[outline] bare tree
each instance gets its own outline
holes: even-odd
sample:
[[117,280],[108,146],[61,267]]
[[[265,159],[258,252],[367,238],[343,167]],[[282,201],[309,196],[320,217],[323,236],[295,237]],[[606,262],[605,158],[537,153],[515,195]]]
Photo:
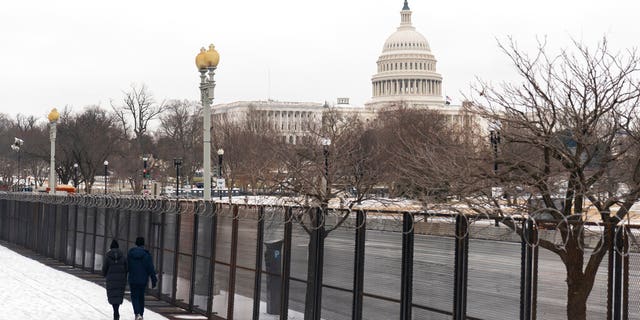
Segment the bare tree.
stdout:
[[272,149],[277,138],[273,125],[266,116],[266,112],[257,109],[249,105],[249,110],[239,119],[231,119],[225,116],[216,119],[213,128],[215,132],[213,136],[215,147],[224,149],[223,174],[230,188],[237,185],[246,190],[250,187],[254,194],[257,190],[266,191],[273,191],[275,184],[273,178],[276,167]]
[[[21,138],[25,142],[20,149],[21,167],[21,177],[24,178],[29,174],[33,176],[35,185],[43,186],[48,174],[50,152],[49,129],[46,122],[38,122],[36,118],[31,116],[27,117],[22,115],[17,115],[15,125],[6,136]],[[62,119],[68,111],[66,107],[62,112],[61,117]],[[32,181],[24,181],[29,184]]]
[[[573,50],[563,50],[557,55],[550,55],[543,42],[532,56],[519,49],[513,39],[506,44],[499,44],[523,82],[496,86],[482,81],[474,87],[477,96],[471,110],[477,114],[500,125],[502,130],[500,149],[496,162],[501,167],[496,171],[484,167],[469,171],[464,184],[454,191],[463,195],[470,208],[478,212],[507,215],[531,212],[530,203],[536,202],[537,218],[557,219],[571,223],[560,223],[555,227],[561,237],[560,243],[551,239],[540,238],[540,246],[556,254],[567,268],[567,316],[572,319],[586,319],[588,298],[601,262],[611,245],[617,223],[625,218],[640,193],[640,125],[635,115],[640,101],[640,86],[637,78],[639,62],[636,51],[613,52],[605,39],[592,49],[574,40]],[[519,186],[531,195],[529,203],[523,200],[509,203],[491,197],[486,188],[492,185],[498,186],[504,183]],[[589,250],[585,243],[585,223],[598,220],[604,227],[604,233],[596,247]],[[505,219],[504,223],[521,234],[521,228]],[[469,160],[468,165],[480,165],[484,162]]]
[[406,197],[419,200],[426,204],[436,201],[444,201],[451,194],[452,184],[456,182],[451,176],[462,177],[468,174],[467,169],[468,160],[475,150],[477,143],[477,126],[471,121],[465,121],[470,115],[463,113],[450,118],[438,111],[425,109],[412,109],[399,104],[399,106],[385,111],[378,118],[379,136],[384,146],[385,158],[387,164],[384,177],[385,184],[389,187],[392,195],[400,197]]
[[[202,167],[202,133],[201,108],[199,103],[182,100],[172,100],[167,103],[165,111],[160,117],[161,124],[157,132],[158,140],[158,157],[166,161],[171,162],[173,158],[182,158],[182,172],[186,175],[187,181],[192,181],[192,178],[197,170]],[[149,163],[149,169],[153,172],[157,165],[154,160]]]
[[101,175],[103,171],[103,162],[108,159],[113,157],[120,149],[123,139],[123,134],[116,125],[116,118],[103,109],[97,106],[93,106],[85,109],[82,113],[69,117],[67,121],[61,123],[58,129],[61,137],[69,147],[69,151],[72,155],[64,166],[68,172],[67,174],[70,178],[73,163],[78,163],[80,172],[85,186],[85,193],[91,193],[92,188],[95,181],[95,177]]
[[4,137],[0,146],[0,177],[2,181],[0,185],[3,190],[7,190],[9,186],[13,183],[13,175],[15,171],[17,158],[9,146],[15,141],[13,140],[15,129],[15,121],[7,116],[6,114],[0,114],[0,136]]
[[[121,127],[126,137],[133,139],[130,145],[129,152],[122,155],[127,163],[141,163],[143,155],[150,153],[150,147],[148,135],[149,126],[150,122],[159,117],[166,108],[164,102],[158,104],[144,83],[139,86],[132,84],[129,91],[125,91],[123,99],[121,104],[111,104],[117,120]],[[122,168],[122,174],[127,175],[131,183],[135,193],[140,193],[142,186],[142,177],[141,172],[138,167],[129,165]]]
[[[308,129],[306,135],[298,139],[297,144],[280,143],[273,149],[278,166],[276,180],[279,184],[279,188],[292,194],[302,197],[303,205],[311,205],[327,207],[332,199],[339,201],[341,206],[351,208],[371,195],[370,191],[381,179],[382,168],[384,164],[382,147],[376,129],[367,125],[357,114],[344,112],[333,108],[327,108],[318,124],[312,119],[303,125]],[[330,143],[323,145],[323,140]]]

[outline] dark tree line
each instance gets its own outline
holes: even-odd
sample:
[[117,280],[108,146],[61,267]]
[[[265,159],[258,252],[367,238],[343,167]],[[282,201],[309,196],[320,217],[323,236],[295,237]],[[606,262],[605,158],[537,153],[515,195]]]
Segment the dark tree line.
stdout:
[[[62,184],[78,184],[84,187],[84,192],[91,193],[96,179],[104,174],[104,160],[108,161],[108,172],[112,190],[118,190],[117,181],[122,181],[135,193],[141,193],[143,158],[148,158],[148,170],[156,181],[166,181],[166,175],[171,172],[173,158],[180,157],[187,159],[187,177],[192,177],[194,172],[201,166],[201,135],[193,132],[201,132],[200,109],[198,104],[186,101],[174,101],[156,103],[150,91],[144,86],[132,85],[129,91],[124,91],[121,103],[112,102],[112,109],[105,109],[98,106],[87,106],[76,110],[67,107],[62,110],[57,125],[56,154],[56,177]],[[31,116],[17,115],[14,120],[5,114],[0,114],[0,134],[7,148],[0,148],[0,187],[7,189],[18,184],[17,179],[21,178],[20,185],[28,184],[45,188],[49,170],[50,142],[48,121]],[[15,137],[22,139],[24,143],[19,152],[10,149]],[[28,182],[25,177],[34,177]]]

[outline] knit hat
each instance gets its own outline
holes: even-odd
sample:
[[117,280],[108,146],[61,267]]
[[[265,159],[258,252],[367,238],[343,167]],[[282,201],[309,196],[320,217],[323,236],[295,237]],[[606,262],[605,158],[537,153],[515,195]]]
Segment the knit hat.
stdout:
[[144,237],[137,237],[135,241],[136,246],[144,246],[145,242]]
[[114,239],[113,239],[110,245],[111,250],[112,249],[117,248],[119,248],[119,246],[118,242]]

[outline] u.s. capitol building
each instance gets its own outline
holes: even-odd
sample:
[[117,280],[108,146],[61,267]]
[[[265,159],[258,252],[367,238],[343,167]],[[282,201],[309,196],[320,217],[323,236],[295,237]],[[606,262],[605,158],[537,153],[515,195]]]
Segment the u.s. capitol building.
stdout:
[[406,0],[404,5],[400,13],[400,24],[395,32],[390,35],[385,42],[377,62],[377,73],[372,76],[372,98],[362,106],[351,105],[348,98],[338,98],[335,104],[312,102],[287,102],[270,100],[248,101],[240,101],[213,106],[213,119],[226,118],[240,120],[251,110],[258,112],[271,122],[285,141],[294,144],[306,133],[305,123],[312,121],[320,121],[323,112],[330,107],[341,112],[356,113],[366,121],[374,120],[380,111],[398,107],[425,108],[441,112],[453,123],[463,123],[463,109],[459,106],[452,105],[442,97],[442,76],[436,70],[437,61],[426,38],[412,25],[412,13]]

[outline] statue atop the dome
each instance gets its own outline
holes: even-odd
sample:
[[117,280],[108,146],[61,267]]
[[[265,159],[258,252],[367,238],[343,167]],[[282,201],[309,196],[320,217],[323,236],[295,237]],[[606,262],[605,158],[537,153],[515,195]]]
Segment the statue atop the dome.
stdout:
[[406,0],[404,2],[404,6],[402,10],[410,10],[409,6],[408,5],[408,1]]

